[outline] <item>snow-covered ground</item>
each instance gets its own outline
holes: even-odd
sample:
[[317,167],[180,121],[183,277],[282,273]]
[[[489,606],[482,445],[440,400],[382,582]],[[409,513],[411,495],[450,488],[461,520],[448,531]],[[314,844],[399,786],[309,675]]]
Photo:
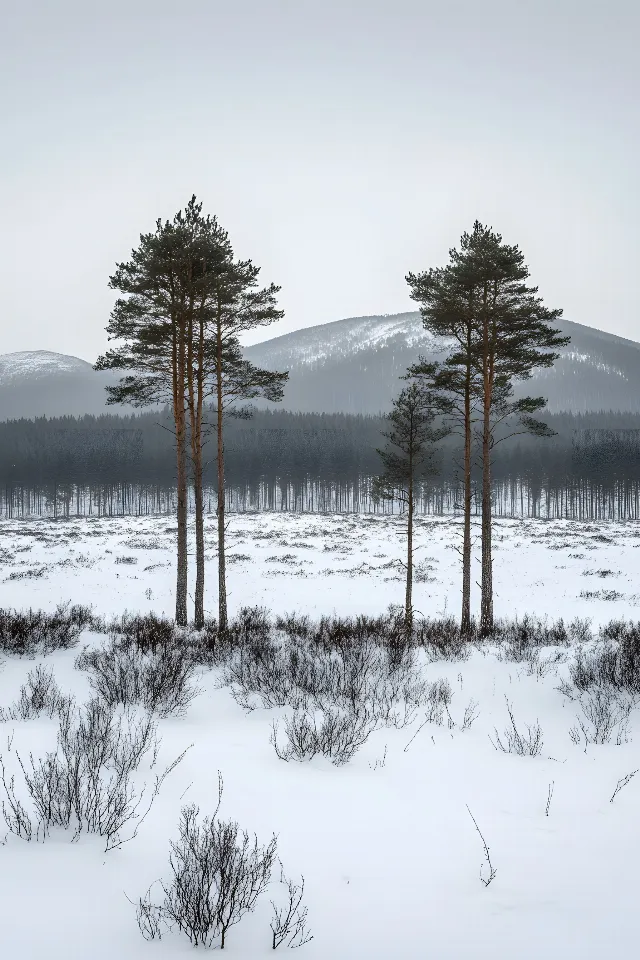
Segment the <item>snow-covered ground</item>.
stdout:
[[[640,774],[609,801],[619,780],[640,767],[640,722],[635,708],[622,744],[576,745],[569,736],[580,706],[556,690],[568,673],[569,659],[544,673],[504,659],[498,648],[486,647],[457,662],[420,660],[426,680],[448,679],[453,693],[449,720],[423,725],[423,711],[408,728],[378,728],[349,763],[337,768],[324,758],[302,763],[280,761],[270,741],[272,719],[285,716],[288,709],[243,711],[212,669],[198,679],[200,691],[183,717],[159,720],[160,769],[193,744],[180,765],[170,774],[136,838],[106,855],[100,838],[53,836],[43,843],[27,843],[9,834],[0,851],[0,956],[19,960],[132,960],[189,956],[193,949],[177,932],[148,943],[140,935],[132,905],[157,878],[168,879],[169,839],[176,839],[181,805],[194,801],[206,815],[216,808],[218,770],[225,780],[221,813],[267,842],[275,831],[286,874],[304,877],[312,940],[300,949],[307,960],[424,960],[593,960],[604,956],[633,957],[637,950],[637,866],[640,856],[637,816]],[[380,613],[403,598],[402,573],[393,563],[403,557],[402,520],[387,518],[242,514],[231,519],[228,570],[231,614],[241,606],[263,605],[278,613]],[[95,613],[173,612],[173,519],[141,519],[5,522],[0,525],[2,572],[0,606],[52,610],[61,600],[94,605]],[[633,524],[584,524],[512,520],[495,523],[496,616],[590,617],[595,625],[615,618],[640,619],[640,528]],[[459,526],[447,518],[418,522],[419,568],[414,605],[425,616],[457,615],[459,603]],[[80,647],[102,645],[106,637],[85,631],[78,648],[34,660],[0,657],[0,706],[10,707],[29,673],[40,661],[53,669],[61,690],[83,701],[91,695],[87,673],[73,668]],[[40,756],[55,746],[57,721],[38,718],[0,723],[0,750],[10,771],[16,754]],[[273,886],[252,914],[231,930],[226,950],[242,960],[268,955]],[[523,757],[496,750],[491,742],[509,723],[506,698],[521,729],[539,720],[545,744],[539,757]],[[207,607],[215,615],[216,556],[210,520]],[[496,876],[487,887],[479,879],[485,853],[469,809],[487,841]],[[478,718],[468,730],[460,729],[469,702],[477,702]]]
[[[227,550],[229,606],[231,614],[243,606],[264,605],[278,613],[349,614],[383,612],[390,603],[403,603],[403,571],[405,522],[400,518],[353,515],[273,514],[231,514]],[[175,520],[171,516],[104,519],[0,521],[0,606],[52,609],[61,601],[91,603],[98,614],[118,614],[125,610],[173,614],[175,578],[174,554]],[[495,521],[494,544],[495,615],[512,617],[529,613],[556,618],[590,617],[595,624],[616,617],[640,617],[640,540],[640,523],[587,523],[509,519]],[[457,519],[428,517],[416,520],[416,578],[414,604],[423,616],[458,615],[460,582],[459,553],[461,527]],[[208,580],[206,608],[215,617],[217,598],[215,518],[206,518]]]

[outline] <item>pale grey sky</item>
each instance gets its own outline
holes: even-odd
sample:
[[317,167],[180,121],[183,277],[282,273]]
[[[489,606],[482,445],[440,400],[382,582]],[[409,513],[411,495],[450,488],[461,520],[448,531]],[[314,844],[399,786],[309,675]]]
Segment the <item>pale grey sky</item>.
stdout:
[[54,349],[93,361],[106,344],[104,329],[114,296],[107,286],[109,275],[158,217],[171,217],[195,192],[229,232],[237,253],[261,265],[264,282],[278,282],[286,318],[250,342],[342,317],[412,309],[404,274],[446,262],[448,251],[477,217],[520,245],[547,305],[563,307],[568,319],[640,340],[635,280],[639,255],[640,192],[638,188],[640,4],[633,0],[314,0],[115,0],[102,4],[73,0],[0,2],[0,239],[1,353],[29,349]]

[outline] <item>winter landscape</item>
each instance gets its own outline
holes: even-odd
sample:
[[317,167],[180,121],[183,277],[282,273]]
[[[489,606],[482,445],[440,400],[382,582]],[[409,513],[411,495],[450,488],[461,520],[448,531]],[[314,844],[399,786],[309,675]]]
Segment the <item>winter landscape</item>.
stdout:
[[[305,700],[312,711],[321,710],[324,695],[262,683],[237,653],[194,664],[180,680],[183,710],[162,696],[150,714],[141,699],[113,706],[113,722],[131,737],[152,717],[154,741],[127,780],[132,814],[116,839],[85,831],[73,839],[59,826],[41,844],[7,833],[2,856],[3,944],[8,956],[37,956],[64,943],[68,956],[189,956],[190,942],[174,932],[147,943],[139,935],[135,906],[148,890],[159,904],[169,878],[169,840],[177,842],[179,813],[187,802],[214,813],[220,772],[224,783],[221,813],[267,845],[274,834],[286,877],[303,886],[311,940],[301,948],[308,957],[540,957],[552,940],[554,955],[594,957],[610,951],[626,954],[635,936],[633,864],[639,852],[636,827],[638,756],[636,690],[594,680],[586,685],[577,665],[621,641],[598,636],[601,626],[637,620],[639,531],[633,523],[578,524],[518,519],[496,523],[496,616],[521,625],[506,637],[464,644],[438,634],[397,671],[402,689],[387,716],[363,721],[362,744],[349,761],[318,755],[302,762],[278,758],[274,744]],[[54,612],[61,601],[92,604],[96,622],[83,623],[56,649],[56,629],[23,652],[8,646],[8,624],[2,624],[2,757],[5,781],[25,803],[24,775],[57,745],[59,698],[73,697],[79,711],[100,688],[100,672],[83,667],[77,656],[109,646],[105,622],[120,621],[125,611],[170,616],[174,533],[163,517],[2,523],[4,550],[0,606]],[[275,515],[234,516],[229,532],[229,597],[269,611],[282,656],[297,645],[321,664],[328,654],[285,625],[292,610],[301,618],[383,616],[402,599],[402,518]],[[430,621],[445,621],[457,596],[459,525],[446,518],[417,520],[416,608]],[[271,946],[273,905],[288,906],[288,890],[274,865],[274,881],[242,923],[229,931],[226,949],[243,958],[266,955]],[[388,676],[388,657],[375,642],[340,660],[338,639],[333,653],[357,690]],[[182,759],[153,796],[156,780],[186,750]],[[117,775],[109,765],[100,776],[111,783]],[[38,922],[24,923],[25,909],[37,914]],[[390,709],[373,698],[368,709]],[[259,622],[252,641],[263,642]]]
[[640,343],[633,278],[638,263],[637,114],[639,10],[622,0],[604,6],[427,0],[221,3],[216,0],[41,4],[4,11],[0,33],[0,86],[7,91],[0,186],[0,960],[173,960],[223,951],[240,960],[292,955],[315,960],[625,960],[637,954],[640,764]]

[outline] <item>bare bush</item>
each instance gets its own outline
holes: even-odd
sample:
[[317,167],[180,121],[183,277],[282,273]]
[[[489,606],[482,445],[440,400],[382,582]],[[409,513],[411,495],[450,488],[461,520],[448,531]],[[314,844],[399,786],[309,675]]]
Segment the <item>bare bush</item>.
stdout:
[[177,641],[175,623],[167,618],[159,617],[152,613],[142,616],[138,615],[134,616],[126,614],[116,621],[112,622],[109,631],[112,636],[122,637],[122,645],[134,644],[141,652],[156,654],[158,650],[172,645]]
[[571,740],[577,745],[583,743],[585,748],[590,744],[598,745],[613,742],[617,745],[625,744],[630,739],[629,721],[633,703],[627,699],[611,686],[597,686],[589,689],[578,700],[583,715],[577,717],[577,724],[570,729]]
[[557,672],[558,666],[567,661],[567,654],[563,651],[557,651],[542,656],[542,647],[509,642],[502,647],[502,655],[507,662],[522,663],[525,667],[527,674],[539,680],[551,673]]
[[163,931],[167,925],[166,920],[162,906],[153,903],[151,896],[151,888],[150,886],[145,895],[139,898],[137,903],[129,900],[136,908],[136,917],[139,929],[145,940],[149,941],[162,938]]
[[416,642],[425,647],[431,661],[446,660],[450,661],[467,660],[471,653],[470,642],[477,640],[477,628],[475,622],[471,624],[471,631],[467,634],[462,634],[458,622],[452,617],[446,617],[438,620],[425,618],[417,623],[416,630]]
[[[23,839],[46,839],[54,827],[73,831],[74,838],[84,831],[105,838],[105,851],[110,850],[133,838],[147,814],[165,778],[182,759],[184,753],[156,779],[150,795],[145,786],[138,792],[132,784],[131,776],[148,750],[153,750],[152,768],[156,762],[158,745],[155,726],[149,718],[137,722],[131,717],[118,717],[100,701],[92,700],[74,716],[71,708],[61,714],[57,750],[37,759],[30,755],[28,764],[15,752],[32,810],[28,812],[16,791],[15,776],[8,778],[2,757],[0,759],[1,777],[5,795],[2,807],[4,818],[10,831]],[[129,837],[123,839],[122,832],[126,826],[133,828]]]
[[47,654],[56,650],[73,648],[77,643],[80,633],[86,628],[94,625],[95,621],[90,607],[79,605],[60,604],[52,614],[41,611],[20,611],[8,609],[0,609],[0,650],[10,654],[30,657]]
[[199,820],[200,809],[194,804],[182,808],[179,826],[179,841],[171,842],[170,865],[172,876],[168,883],[162,883],[164,902],[157,907],[151,903],[150,894],[140,900],[137,911],[139,927],[146,939],[160,936],[160,921],[181,931],[194,946],[212,947],[216,943],[224,950],[229,929],[255,908],[256,902],[269,883],[277,847],[275,835],[266,846],[260,846],[256,836],[252,840],[246,831],[240,832],[237,822],[221,820],[218,816],[224,786],[220,776],[218,805],[212,816]]
[[488,887],[497,874],[497,870],[493,865],[490,854],[490,850],[477,822],[470,809],[467,804],[467,809],[482,842],[484,853],[484,859],[480,867],[480,878],[485,887]]
[[278,758],[287,761],[293,759],[299,761],[309,760],[318,754],[327,757],[337,766],[349,762],[375,729],[377,725],[375,718],[369,711],[362,707],[357,713],[331,708],[327,708],[319,714],[300,710],[284,721],[285,743],[278,742],[279,725],[274,721],[271,740]]
[[505,728],[503,735],[504,743],[495,727],[495,741],[490,737],[492,744],[496,750],[521,756],[538,756],[541,752],[543,745],[543,733],[538,721],[532,725],[526,725],[527,729],[526,734],[519,731],[514,718],[512,706],[505,697],[511,725]]
[[250,709],[258,702],[266,708],[289,706],[296,711],[335,708],[356,713],[365,704],[381,722],[398,727],[412,721],[419,706],[426,700],[429,688],[416,665],[414,652],[409,647],[380,646],[369,638],[356,643],[334,635],[330,645],[289,635],[279,642],[273,640],[256,645],[244,645],[237,648],[228,659],[224,673],[224,681],[231,685],[234,697],[245,708]]
[[307,928],[308,907],[302,905],[304,893],[304,877],[300,878],[302,883],[298,884],[286,877],[280,863],[281,874],[279,883],[287,889],[285,905],[279,906],[272,900],[273,916],[270,924],[272,933],[272,949],[276,951],[284,942],[290,948],[299,948],[314,938]]
[[588,650],[580,649],[570,669],[570,677],[577,690],[584,691],[594,685],[604,685],[634,694],[640,694],[640,623],[627,623],[623,621],[611,621],[608,625],[602,628],[600,632],[598,645]]
[[5,711],[0,712],[0,720],[28,720],[44,714],[52,718],[72,705],[71,698],[63,695],[57,684],[52,670],[48,670],[39,664],[34,670],[29,672],[26,683],[22,685],[19,698],[14,704]]
[[637,768],[624,776],[618,780],[614,791],[610,799],[610,803],[614,803],[613,802],[620,791],[627,785],[628,785],[635,776],[639,771]]
[[444,715],[452,701],[453,696],[449,682],[445,679],[441,678],[430,685],[426,701],[427,708],[426,717],[428,722],[432,722],[441,725],[444,721]]
[[566,627],[563,619],[549,622],[548,618],[537,618],[525,615],[520,621],[517,617],[513,620],[502,620],[498,622],[495,632],[495,639],[503,641],[509,659],[518,660],[524,660],[527,656],[527,651],[543,647],[558,646],[566,647],[571,643],[572,626]]
[[198,691],[193,683],[194,667],[193,661],[176,646],[158,645],[152,653],[150,647],[144,650],[133,643],[113,635],[108,645],[100,649],[83,651],[76,659],[76,668],[90,672],[90,683],[96,695],[110,706],[122,705],[126,707],[141,705],[160,717],[183,714]]
[[479,705],[476,701],[471,700],[465,709],[462,723],[460,727],[461,732],[468,730],[479,716]]

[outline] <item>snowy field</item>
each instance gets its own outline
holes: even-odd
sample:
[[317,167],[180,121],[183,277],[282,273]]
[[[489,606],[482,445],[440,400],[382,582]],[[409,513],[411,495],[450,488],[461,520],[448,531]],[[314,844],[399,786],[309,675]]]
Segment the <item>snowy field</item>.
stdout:
[[[244,606],[264,605],[277,613],[339,614],[382,613],[390,603],[403,603],[403,572],[397,563],[405,558],[403,518],[346,515],[232,514],[226,551],[230,615]],[[166,517],[104,519],[0,521],[0,607],[53,609],[60,600],[93,604],[97,613],[109,615],[128,611],[173,615],[175,584],[175,521]],[[568,521],[496,520],[494,532],[494,576],[496,617],[529,614],[559,618],[590,617],[597,623],[620,617],[640,617],[640,523],[580,523]],[[428,518],[416,520],[416,572],[413,604],[423,616],[459,615],[460,571],[459,567],[460,523],[449,518]],[[214,518],[207,517],[207,589],[205,603],[208,614],[216,616],[217,555]],[[477,588],[471,597],[479,603]]]
[[[27,842],[7,832],[0,816],[0,957],[15,960],[135,960],[188,957],[194,949],[176,930],[148,943],[139,932],[134,904],[158,878],[168,879],[169,840],[176,840],[181,807],[195,802],[205,816],[216,810],[219,770],[225,782],[220,815],[234,820],[265,844],[277,833],[279,856],[289,877],[303,878],[311,939],[296,955],[313,960],[593,960],[606,956],[633,957],[637,951],[640,774],[615,787],[640,767],[640,715],[631,698],[614,706],[609,741],[587,744],[577,734],[585,701],[558,691],[578,653],[576,639],[569,648],[544,648],[532,659],[509,658],[498,644],[473,647],[466,658],[436,660],[419,651],[417,665],[425,682],[448,681],[453,696],[443,713],[426,722],[424,705],[405,727],[379,724],[350,762],[338,767],[322,756],[305,763],[279,759],[271,742],[272,724],[292,714],[288,707],[244,709],[221,681],[221,667],[200,669],[197,693],[184,715],[157,718],[160,750],[153,770],[147,755],[133,777],[137,788],[153,784],[154,776],[190,747],[181,763],[168,775],[135,838],[106,853],[104,837],[53,832],[44,842]],[[265,515],[231,517],[228,573],[230,613],[258,604],[280,614],[377,614],[402,601],[403,524],[396,518]],[[0,607],[53,611],[59,602],[91,604],[96,614],[173,613],[175,521],[157,518],[1,522]],[[640,619],[640,527],[628,524],[512,520],[495,522],[495,616],[590,619],[594,628],[613,619]],[[59,721],[43,715],[24,721],[10,714],[29,673],[41,665],[52,670],[61,692],[82,704],[92,695],[88,672],[73,667],[80,651],[102,647],[108,637],[85,629],[76,647],[29,659],[0,653],[0,754],[20,793],[21,771],[15,757],[42,757],[55,747]],[[415,607],[425,617],[459,614],[459,525],[446,518],[418,520]],[[272,885],[228,937],[228,955],[247,960],[271,954],[271,900],[282,902],[277,868]],[[536,757],[504,752],[493,745],[509,726],[508,703],[521,732],[540,724],[542,746]],[[216,559],[213,521],[208,520],[207,610],[216,616]],[[488,845],[495,875],[491,881],[483,843],[470,811]]]

